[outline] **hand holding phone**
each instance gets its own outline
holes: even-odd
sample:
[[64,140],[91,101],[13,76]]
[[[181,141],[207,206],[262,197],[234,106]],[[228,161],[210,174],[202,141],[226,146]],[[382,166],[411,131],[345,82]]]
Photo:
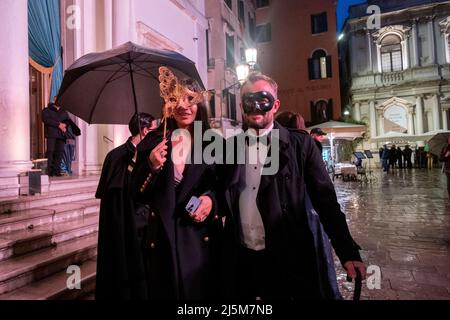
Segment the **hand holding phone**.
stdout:
[[191,217],[194,215],[201,203],[201,200],[198,198],[194,196],[192,196],[185,208],[187,212],[188,212]]

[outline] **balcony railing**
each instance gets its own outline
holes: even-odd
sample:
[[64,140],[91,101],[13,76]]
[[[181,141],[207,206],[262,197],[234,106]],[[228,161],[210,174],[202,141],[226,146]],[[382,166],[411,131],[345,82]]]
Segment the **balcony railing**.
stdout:
[[418,67],[396,72],[389,72],[360,75],[352,75],[352,83],[351,90],[367,89],[383,87],[388,87],[394,85],[400,85],[412,82],[419,82],[440,80],[441,76],[439,70],[440,66],[434,65],[432,66]]

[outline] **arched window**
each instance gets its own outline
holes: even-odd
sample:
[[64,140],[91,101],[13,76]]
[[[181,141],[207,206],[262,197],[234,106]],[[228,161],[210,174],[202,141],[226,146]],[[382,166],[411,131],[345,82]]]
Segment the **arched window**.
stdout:
[[332,120],[333,114],[333,103],[332,99],[327,100],[323,99],[322,99],[315,102],[311,101],[310,103],[311,109],[311,119],[313,124],[318,124],[326,122]]
[[401,71],[403,68],[402,46],[400,37],[394,34],[387,34],[381,41],[381,53],[382,71],[385,72]]
[[331,56],[327,56],[325,51],[321,49],[317,49],[312,55],[312,57],[308,60],[309,68],[309,78],[310,80],[330,78],[332,77]]

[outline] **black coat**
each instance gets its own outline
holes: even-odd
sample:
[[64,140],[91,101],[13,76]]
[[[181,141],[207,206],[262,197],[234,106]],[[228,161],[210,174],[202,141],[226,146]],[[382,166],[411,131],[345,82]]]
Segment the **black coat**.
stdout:
[[[317,212],[338,256],[342,263],[352,260],[360,261],[359,248],[350,235],[344,214],[340,208],[333,185],[323,165],[322,157],[312,138],[307,134],[296,131],[289,131],[275,122],[275,129],[279,129],[279,171],[274,175],[262,176],[257,199],[257,203],[265,228],[267,254],[272,264],[267,268],[271,271],[264,280],[274,298],[288,299],[303,298],[324,298],[319,289],[319,278],[316,255],[312,233],[308,226],[307,214],[305,206],[305,190],[309,193],[313,206]],[[226,214],[224,248],[221,277],[224,297],[232,298],[238,295],[236,282],[238,269],[237,258],[239,243],[239,196],[245,186],[245,167],[241,165],[226,165],[221,173],[225,189],[223,190],[224,198],[221,198],[221,209]]]
[[145,140],[139,145],[138,161],[132,176],[133,192],[135,199],[150,206],[151,213],[145,250],[150,292],[149,299],[166,300],[184,299],[189,300],[206,300],[215,298],[217,290],[217,276],[218,251],[222,224],[222,219],[215,213],[216,203],[213,211],[203,223],[196,223],[189,217],[185,208],[191,197],[209,194],[215,203],[214,193],[216,182],[215,166],[204,164],[186,164],[183,181],[176,187],[174,181],[174,166],[170,156],[171,148],[169,142],[168,159],[160,173],[152,174],[148,161],[149,154],[154,147],[162,141],[161,136],[155,131],[146,136]]
[[62,109],[56,110],[58,109],[51,102],[42,112],[42,120],[45,124],[44,128],[45,138],[52,138],[61,140],[65,140],[66,138],[63,132],[59,128],[60,123],[63,123],[70,120],[68,113]]
[[129,194],[129,178],[130,174],[128,170],[135,152],[135,146],[129,141],[108,153],[105,159],[100,180],[95,197],[101,199],[98,244],[96,288],[96,299],[100,300],[137,299],[148,299],[146,276],[141,248],[138,238],[136,223],[141,218],[136,215],[140,214]]

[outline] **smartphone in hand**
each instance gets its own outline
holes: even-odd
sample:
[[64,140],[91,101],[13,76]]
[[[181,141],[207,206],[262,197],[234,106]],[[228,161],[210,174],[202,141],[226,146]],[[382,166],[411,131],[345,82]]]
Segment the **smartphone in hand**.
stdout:
[[185,208],[186,210],[189,214],[191,216],[196,212],[201,203],[201,200],[198,198],[194,196],[192,196]]

